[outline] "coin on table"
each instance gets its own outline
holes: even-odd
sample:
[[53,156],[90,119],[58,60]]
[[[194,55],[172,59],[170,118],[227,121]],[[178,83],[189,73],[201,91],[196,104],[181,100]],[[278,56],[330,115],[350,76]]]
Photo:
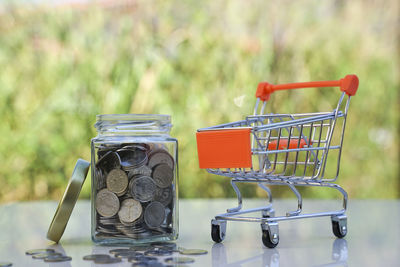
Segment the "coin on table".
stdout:
[[108,189],[112,192],[113,192],[119,196],[123,195],[125,192],[127,188],[128,184],[128,178],[126,174],[123,170],[119,169],[112,169],[108,174],[106,179],[107,189]]
[[48,252],[44,253],[36,254],[32,255],[32,258],[37,259],[42,259],[46,258],[50,256],[63,256],[63,254],[62,253],[54,252]]
[[165,188],[171,185],[172,184],[173,176],[173,170],[166,164],[162,163],[157,165],[153,168],[153,171],[152,176],[157,186],[159,186],[161,188]]
[[152,168],[159,164],[166,164],[172,169],[174,169],[174,160],[170,154],[166,150],[162,149],[156,149],[158,150],[154,150],[149,156],[148,165],[151,169]]
[[131,246],[130,249],[136,251],[146,251],[152,249],[152,246],[146,245],[134,245],[136,246]]
[[131,194],[133,197],[141,202],[147,202],[153,199],[155,193],[156,187],[155,183],[154,183],[152,178],[147,176],[142,176],[140,177],[130,181],[129,186]]
[[165,261],[166,263],[171,264],[184,264],[196,262],[195,261],[193,258],[185,257],[169,257],[171,258],[166,258]]
[[155,202],[152,202],[146,207],[144,215],[144,220],[147,226],[153,228],[159,227],[162,224],[165,219],[165,210],[164,205],[159,202],[153,201]]
[[93,261],[100,258],[110,258],[110,256],[106,254],[89,254],[91,255],[87,255],[82,258],[84,260],[88,260]]
[[135,176],[139,175],[140,176],[151,176],[152,172],[151,168],[145,165],[144,165],[137,168],[135,168],[129,171],[128,176],[129,179],[131,179]]
[[171,202],[173,197],[172,192],[172,188],[170,185],[169,187],[163,188],[157,188],[155,193],[154,200],[155,201],[157,201],[161,203],[165,206],[166,206]]
[[116,152],[110,151],[100,158],[96,164],[96,167],[98,167],[102,168],[105,172],[109,172],[113,169],[118,168],[120,168],[121,164],[121,160],[119,155]]
[[116,194],[115,194],[107,189],[102,189],[97,193],[96,198],[96,209],[98,213],[102,216],[107,217],[111,217],[117,214],[120,206],[119,200]]
[[99,258],[94,260],[94,263],[99,264],[109,264],[118,263],[122,261],[122,259],[120,258],[114,258],[110,257],[108,258]]
[[167,250],[158,248],[154,248],[151,250],[147,250],[149,251],[144,252],[144,255],[149,256],[168,256],[172,255],[173,251],[171,250]]
[[128,199],[123,200],[121,204],[120,209],[118,212],[118,215],[121,222],[130,223],[134,222],[135,221],[141,216],[142,212],[142,207],[140,202],[132,198],[128,198]]
[[185,255],[203,255],[208,253],[208,251],[207,250],[199,249],[182,249],[178,251],[180,252],[178,253]]
[[44,253],[49,252],[56,252],[54,251],[56,250],[47,248],[45,249],[35,249],[29,250],[24,253],[27,255],[31,255]]
[[169,250],[176,250],[177,246],[176,243],[168,242],[152,242],[151,245],[152,247],[157,248]]
[[71,261],[72,259],[71,257],[67,256],[51,256],[44,258],[44,262],[60,262]]
[[11,262],[0,262],[0,267],[9,267],[13,265]]
[[128,257],[127,261],[133,263],[140,262],[156,262],[159,260],[155,257],[141,255],[137,255],[135,256]]

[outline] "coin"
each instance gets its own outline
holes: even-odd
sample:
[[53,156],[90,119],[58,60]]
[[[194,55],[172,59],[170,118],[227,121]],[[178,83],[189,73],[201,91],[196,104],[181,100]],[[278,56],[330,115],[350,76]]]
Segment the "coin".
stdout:
[[100,158],[96,164],[96,167],[98,167],[102,168],[105,172],[109,172],[113,169],[118,168],[120,168],[121,164],[121,160],[119,155],[116,152],[110,151]]
[[136,255],[138,256],[134,256],[127,258],[128,262],[134,262],[132,263],[141,262],[156,262],[159,260],[155,257],[140,255]]
[[156,201],[152,202],[146,207],[144,215],[144,220],[147,225],[147,226],[155,228],[160,226],[163,222],[165,218],[165,211],[164,206],[159,202],[154,202]]
[[117,151],[121,159],[121,167],[125,170],[129,170],[140,166],[146,164],[146,163],[148,159],[145,150],[140,149],[136,148],[130,149],[124,149],[126,148],[117,150]]
[[27,255],[31,255],[44,253],[49,252],[56,252],[54,251],[56,250],[47,248],[45,249],[35,249],[29,250],[24,253]]
[[112,192],[113,192],[119,196],[123,195],[125,192],[127,188],[128,184],[128,178],[126,174],[123,170],[119,169],[112,169],[108,174],[106,180],[107,188]]
[[108,258],[99,258],[94,260],[94,263],[99,264],[109,264],[118,263],[122,261],[122,259],[120,258],[114,258],[110,257]]
[[96,200],[96,209],[99,214],[105,217],[110,217],[116,215],[119,209],[120,205],[118,198],[115,194],[107,189],[103,189],[97,193]]
[[152,178],[147,176],[142,176],[138,178],[130,181],[129,186],[131,194],[133,197],[141,202],[147,202],[153,199],[155,193],[156,187],[154,183]]
[[114,254],[124,252],[131,251],[131,249],[127,248],[123,248],[121,249],[115,249],[109,250],[109,253]]
[[9,267],[13,265],[11,262],[0,262],[0,267]]
[[178,251],[180,252],[178,253],[185,255],[203,255],[208,253],[208,251],[207,250],[199,249],[182,249]]
[[150,155],[149,154],[148,166],[151,168],[155,167],[157,165],[162,163],[166,164],[172,169],[174,169],[174,160],[170,154],[166,150],[162,149],[159,149],[152,151]]
[[184,264],[196,262],[195,261],[193,258],[185,257],[169,257],[171,258],[166,258],[165,261],[166,263],[171,264]]
[[119,218],[121,222],[130,223],[131,223],[135,221],[141,216],[142,212],[142,207],[140,202],[132,198],[129,198],[122,201],[120,209],[118,213]]
[[114,253],[115,257],[122,258],[127,258],[135,256],[142,255],[141,253],[136,252],[132,250],[128,250],[128,251],[116,253],[115,254]]
[[71,261],[72,259],[71,257],[67,256],[51,256],[44,258],[44,262],[58,262]]
[[173,176],[173,170],[166,164],[162,163],[157,165],[153,168],[153,171],[152,176],[157,186],[162,187],[160,188],[165,188],[171,185],[172,184]]
[[159,202],[166,206],[172,201],[172,187],[168,187],[164,188],[157,188],[155,193],[154,200]]
[[171,250],[175,250],[177,247],[178,246],[174,243],[168,242],[154,242],[150,244],[152,245],[151,246],[155,248],[167,249]]
[[106,254],[89,254],[91,255],[87,255],[83,257],[83,260],[95,260],[101,258],[110,258],[110,256]]
[[131,178],[138,175],[141,176],[151,176],[152,172],[151,168],[145,165],[144,165],[137,168],[135,168],[129,171],[128,176],[129,179],[133,179]]
[[162,249],[158,248],[154,248],[151,250],[147,250],[149,251],[144,252],[144,255],[149,256],[168,256],[172,255],[173,251],[169,250]]
[[136,245],[129,248],[135,251],[146,251],[153,248],[151,247],[153,246],[145,245]]
[[95,175],[97,183],[97,190],[100,190],[106,187],[106,182],[105,177],[101,169],[99,168],[95,168]]
[[62,256],[63,254],[56,252],[49,252],[45,253],[41,253],[32,255],[32,258],[37,259],[43,259],[50,256]]

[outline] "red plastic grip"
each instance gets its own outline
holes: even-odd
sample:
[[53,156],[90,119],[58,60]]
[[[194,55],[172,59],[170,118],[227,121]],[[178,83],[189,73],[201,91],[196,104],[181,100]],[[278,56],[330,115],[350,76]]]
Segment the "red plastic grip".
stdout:
[[275,85],[266,82],[262,82],[258,85],[256,93],[256,97],[261,99],[263,101],[268,101],[272,93],[279,90],[284,90],[304,88],[327,87],[340,87],[340,90],[344,92],[349,96],[354,96],[357,91],[359,83],[358,77],[352,74],[350,75],[346,75],[343,79],[331,81],[319,81],[298,83],[294,83]]

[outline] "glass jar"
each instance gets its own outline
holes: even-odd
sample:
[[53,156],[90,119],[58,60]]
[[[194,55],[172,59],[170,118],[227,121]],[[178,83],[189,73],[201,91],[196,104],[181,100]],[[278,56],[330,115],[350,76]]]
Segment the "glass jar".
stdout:
[[178,145],[177,140],[169,135],[172,126],[170,116],[166,115],[140,114],[112,114],[108,115],[97,115],[97,119],[95,124],[98,134],[91,142],[92,190],[92,238],[95,243],[106,244],[131,244],[175,240],[178,236]]

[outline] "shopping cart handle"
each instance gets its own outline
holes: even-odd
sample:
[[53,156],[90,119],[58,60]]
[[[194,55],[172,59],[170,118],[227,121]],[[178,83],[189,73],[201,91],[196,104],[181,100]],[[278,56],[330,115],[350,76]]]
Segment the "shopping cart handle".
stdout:
[[264,82],[259,83],[256,93],[256,97],[261,99],[263,101],[268,101],[272,93],[279,90],[283,90],[304,88],[327,87],[340,87],[341,91],[346,93],[349,96],[354,96],[357,91],[359,83],[358,77],[352,74],[350,75],[346,75],[343,79],[331,81],[319,81],[298,83],[294,83],[275,85]]

